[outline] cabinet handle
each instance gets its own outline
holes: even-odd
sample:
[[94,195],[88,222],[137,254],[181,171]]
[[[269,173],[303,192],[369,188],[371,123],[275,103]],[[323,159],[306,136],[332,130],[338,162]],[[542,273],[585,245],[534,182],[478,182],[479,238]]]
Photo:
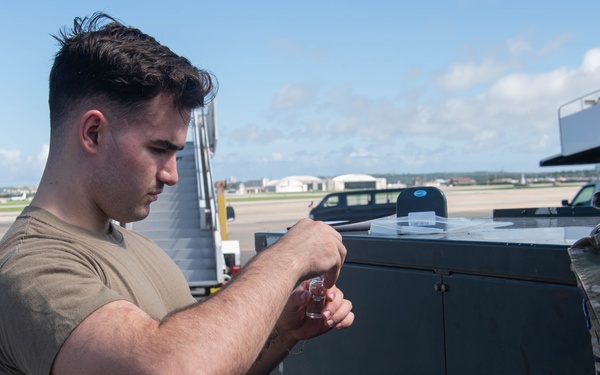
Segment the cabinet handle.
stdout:
[[434,283],[434,291],[437,292],[447,292],[449,288],[448,287],[446,284],[440,284],[436,283],[435,285]]

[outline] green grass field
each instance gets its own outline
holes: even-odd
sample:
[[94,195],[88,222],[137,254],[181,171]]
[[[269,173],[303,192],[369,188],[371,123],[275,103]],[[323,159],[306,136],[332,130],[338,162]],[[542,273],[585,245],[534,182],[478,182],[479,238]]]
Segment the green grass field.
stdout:
[[19,212],[24,209],[23,208],[29,204],[29,201],[9,201],[5,203],[4,202],[0,203],[0,212]]

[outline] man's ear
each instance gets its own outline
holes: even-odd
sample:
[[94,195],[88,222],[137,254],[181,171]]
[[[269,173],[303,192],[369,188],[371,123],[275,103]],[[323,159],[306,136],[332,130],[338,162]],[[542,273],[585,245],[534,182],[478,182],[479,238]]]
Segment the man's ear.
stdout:
[[101,138],[101,134],[107,130],[107,121],[104,115],[98,110],[89,110],[80,118],[78,137],[79,142],[87,153],[92,154],[96,154],[98,149],[98,143]]

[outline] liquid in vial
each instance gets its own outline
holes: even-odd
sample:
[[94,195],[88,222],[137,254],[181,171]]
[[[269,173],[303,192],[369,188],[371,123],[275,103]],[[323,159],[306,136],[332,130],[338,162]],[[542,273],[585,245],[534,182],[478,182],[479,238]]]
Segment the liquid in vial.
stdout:
[[307,305],[306,314],[308,317],[316,319],[322,318],[321,313],[325,305],[326,300],[325,295],[326,290],[323,286],[323,276],[312,278],[309,285],[309,290],[311,294],[311,297]]

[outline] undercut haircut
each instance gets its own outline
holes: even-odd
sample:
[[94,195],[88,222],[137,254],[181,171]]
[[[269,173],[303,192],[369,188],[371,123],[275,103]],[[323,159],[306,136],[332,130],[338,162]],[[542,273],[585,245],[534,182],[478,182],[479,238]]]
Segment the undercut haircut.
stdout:
[[99,100],[105,102],[120,116],[133,116],[152,99],[161,94],[166,94],[173,98],[174,107],[181,111],[202,107],[216,95],[217,85],[215,77],[211,74],[192,65],[188,59],[176,54],[153,38],[137,29],[125,25],[105,13],[94,13],[91,17],[75,18],[72,30],[63,29],[58,35],[52,36],[60,42],[60,48],[55,57],[49,80],[49,103],[52,140],[60,133],[60,127],[83,102]]

